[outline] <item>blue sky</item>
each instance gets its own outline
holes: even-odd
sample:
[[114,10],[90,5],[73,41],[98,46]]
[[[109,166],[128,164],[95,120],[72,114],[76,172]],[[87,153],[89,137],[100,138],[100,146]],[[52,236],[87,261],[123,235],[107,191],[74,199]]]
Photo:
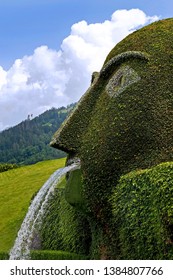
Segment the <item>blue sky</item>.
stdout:
[[0,64],[7,70],[12,64],[16,58],[20,58],[26,54],[31,54],[35,48],[41,45],[47,45],[51,48],[58,48],[63,40],[70,32],[71,25],[79,21],[85,20],[89,23],[103,22],[104,20],[109,19],[113,12],[118,9],[127,9],[138,8],[144,11],[148,15],[159,15],[161,18],[172,17],[173,9],[173,0],[159,0],[120,0],[122,1],[114,0],[44,0],[0,0]]
[[[0,0],[0,130],[16,124],[27,117],[30,112],[35,116],[52,107],[58,107],[78,100],[88,86],[91,74],[93,70],[99,70],[104,60],[106,55],[116,43],[131,32],[153,21],[173,16],[173,0],[107,0],[13,0]],[[104,45],[102,34],[107,31],[113,35],[107,39],[110,44]],[[99,50],[103,55],[96,57]],[[81,77],[75,77],[79,73],[83,73]],[[119,13],[113,14],[117,11],[122,11]],[[73,87],[73,93],[70,91]],[[122,10],[126,10],[123,14]]]

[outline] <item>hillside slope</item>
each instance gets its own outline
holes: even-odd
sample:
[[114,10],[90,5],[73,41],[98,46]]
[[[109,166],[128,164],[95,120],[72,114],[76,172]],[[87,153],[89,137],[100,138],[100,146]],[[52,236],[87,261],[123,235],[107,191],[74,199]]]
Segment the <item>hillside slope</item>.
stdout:
[[12,163],[23,164],[23,165],[35,163],[39,161],[57,158],[61,158],[65,156],[64,152],[53,149],[49,146],[52,136],[65,119],[74,106],[76,104],[71,104],[71,105],[57,109],[53,108],[36,117],[32,119],[28,116],[28,119],[15,126],[4,131],[0,133],[0,163]]
[[31,165],[26,166],[0,173],[0,222],[0,252],[8,252],[13,245],[15,238],[29,206],[31,200],[35,194],[42,186],[47,180],[53,172],[59,168],[63,167],[65,164],[65,158],[61,158],[63,159],[52,160],[41,162]]

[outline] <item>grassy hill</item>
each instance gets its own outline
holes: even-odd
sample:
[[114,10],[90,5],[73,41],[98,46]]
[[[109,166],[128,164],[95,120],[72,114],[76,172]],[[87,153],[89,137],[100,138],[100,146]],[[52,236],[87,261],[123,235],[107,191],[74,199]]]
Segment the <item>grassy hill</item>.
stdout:
[[0,252],[8,252],[12,247],[17,233],[24,218],[31,200],[34,195],[41,187],[44,183],[55,170],[64,166],[65,162],[65,158],[60,159],[44,161],[35,164],[22,167],[15,169],[9,170],[0,174]]
[[73,108],[75,104],[71,104],[71,105],[57,109],[53,108],[34,118],[28,115],[28,119],[13,127],[3,131],[0,134],[0,163],[15,163],[24,165],[28,164],[32,164],[41,161],[45,160],[65,157],[65,153],[59,150],[52,149],[49,145],[51,140],[52,136],[62,123]]

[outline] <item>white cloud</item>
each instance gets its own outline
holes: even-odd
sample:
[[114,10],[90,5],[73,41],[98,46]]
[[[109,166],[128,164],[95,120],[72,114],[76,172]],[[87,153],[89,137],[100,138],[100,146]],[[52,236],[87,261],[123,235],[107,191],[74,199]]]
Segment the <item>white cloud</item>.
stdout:
[[35,116],[43,112],[47,109],[53,107],[59,107],[77,101],[85,91],[89,85],[91,75],[93,71],[99,71],[108,53],[114,46],[117,43],[130,33],[140,27],[158,19],[158,16],[149,17],[142,11],[138,9],[132,9],[130,10],[119,10],[114,12],[110,20],[101,23],[89,24],[85,21],[78,22],[71,27],[71,34],[63,40],[60,50],[53,50],[45,46],[38,47],[31,56],[25,56],[21,59],[17,59],[12,66],[6,73],[0,65],[0,130],[18,123],[26,118],[31,113]]
[[2,86],[6,84],[6,74],[7,76],[6,70],[5,72],[1,66],[0,67],[0,96],[1,98],[1,94],[4,92],[1,92],[1,90]]

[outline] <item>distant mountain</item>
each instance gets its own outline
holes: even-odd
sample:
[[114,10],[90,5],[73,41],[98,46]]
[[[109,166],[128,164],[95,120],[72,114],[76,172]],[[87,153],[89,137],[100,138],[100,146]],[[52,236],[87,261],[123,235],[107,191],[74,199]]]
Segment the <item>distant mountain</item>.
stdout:
[[75,104],[71,104],[71,105],[57,109],[53,108],[34,118],[32,120],[30,115],[28,119],[15,126],[4,131],[0,132],[0,163],[14,163],[21,164],[25,165],[35,163],[39,161],[50,159],[60,158],[65,156],[64,152],[51,148],[49,144],[53,135],[60,126],[65,119],[73,108],[74,108]]

